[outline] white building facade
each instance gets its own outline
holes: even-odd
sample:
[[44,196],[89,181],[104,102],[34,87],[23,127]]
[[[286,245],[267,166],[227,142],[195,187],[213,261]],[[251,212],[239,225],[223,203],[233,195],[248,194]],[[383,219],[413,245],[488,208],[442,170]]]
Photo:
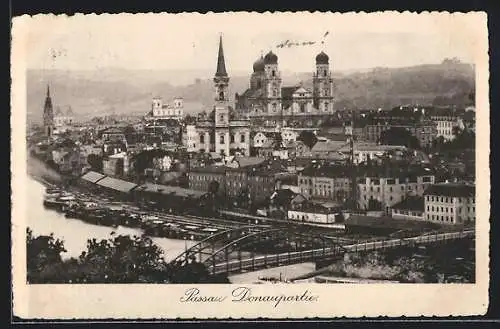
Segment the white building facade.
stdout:
[[432,186],[426,191],[424,196],[425,206],[425,220],[436,223],[453,225],[470,223],[475,221],[476,214],[475,203],[475,186],[471,185],[446,183],[444,184],[437,184]]

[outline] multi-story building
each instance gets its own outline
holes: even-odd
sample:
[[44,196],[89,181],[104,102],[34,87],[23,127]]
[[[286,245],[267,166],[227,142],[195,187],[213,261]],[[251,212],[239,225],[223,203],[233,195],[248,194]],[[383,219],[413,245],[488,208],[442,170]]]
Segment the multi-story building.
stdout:
[[432,109],[426,113],[435,124],[437,129],[437,133],[436,137],[443,137],[447,142],[455,138],[454,132],[454,128],[458,128],[460,125],[459,117],[454,112],[452,109]]
[[397,203],[391,207],[391,216],[393,219],[414,220],[425,220],[425,215],[424,198],[419,196],[410,196],[398,203]]
[[103,160],[103,173],[108,176],[119,177],[125,176],[129,173],[130,165],[130,161],[129,156],[124,152],[119,153],[107,156]]
[[198,150],[197,144],[198,140],[198,134],[196,130],[196,126],[194,125],[186,125],[183,129],[182,139],[183,143],[183,146],[187,147],[186,148],[187,152],[197,152]]
[[179,97],[173,99],[173,104],[164,104],[162,97],[156,97],[152,99],[151,110],[145,117],[145,121],[149,121],[163,119],[163,120],[168,119],[181,120],[183,116],[183,98]]
[[273,193],[278,179],[278,174],[286,170],[277,162],[272,163],[268,162],[235,168],[223,166],[210,166],[194,168],[188,173],[189,188],[202,191],[209,191],[212,182],[217,182],[219,186],[218,194],[226,198],[235,198],[243,196],[245,194],[251,202],[258,203],[264,201]]
[[57,106],[53,120],[54,122],[54,126],[59,129],[65,127],[71,126],[74,122],[74,116],[71,107],[68,107],[66,111],[62,111],[59,106],[58,108]]
[[391,166],[385,165],[383,166],[374,166],[363,168],[359,174],[364,176],[357,179],[358,183],[357,192],[358,205],[360,209],[370,210],[372,204],[378,204],[382,210],[389,214],[390,207],[410,196],[422,196],[427,187],[435,183],[435,177],[432,171],[428,168],[416,165],[410,166]]
[[198,134],[198,139],[196,143],[199,150],[206,152],[215,152],[225,156],[238,154],[250,156],[250,121],[242,119],[231,120],[229,116],[229,103],[228,92],[229,78],[226,70],[222,42],[222,37],[220,37],[217,67],[214,79],[215,94],[214,119],[199,120],[196,125],[196,130]]
[[278,66],[278,56],[271,51],[264,56],[262,56],[253,64],[253,73],[250,79],[250,87],[241,95],[236,94],[236,108],[238,112],[248,116],[254,120],[262,120],[266,126],[276,126],[301,125],[317,126],[327,117],[333,113],[333,81],[329,65],[329,56],[323,52],[316,56],[316,69],[313,75],[313,90],[309,90],[302,85],[283,87],[281,75]]
[[348,199],[351,192],[351,175],[348,167],[339,165],[313,165],[308,167],[307,167],[298,174],[298,185],[302,194],[309,198],[323,200],[331,200],[339,203],[343,203]]
[[[354,163],[356,164],[365,163],[371,160],[376,161],[393,152],[404,152],[407,147],[395,145],[379,145],[375,143],[356,142],[353,144],[354,158]],[[317,159],[331,159],[346,160],[349,158],[350,150],[350,145],[344,141],[318,140],[311,150],[310,156]]]
[[437,129],[436,125],[433,121],[427,120],[412,123],[399,120],[390,122],[377,120],[376,122],[372,122],[364,127],[364,138],[366,141],[379,142],[382,132],[390,129],[391,128],[402,128],[408,130],[411,134],[417,138],[421,146],[427,146],[431,145],[433,140],[437,137]]
[[430,186],[424,193],[425,211],[425,220],[442,224],[463,224],[475,221],[476,216],[475,201],[475,185],[443,183]]
[[187,174],[188,178],[188,185],[190,189],[207,192],[210,190],[212,182],[217,182],[218,185],[217,194],[224,196],[226,193],[225,184],[226,178],[226,173],[227,167],[211,165],[205,166],[192,168]]

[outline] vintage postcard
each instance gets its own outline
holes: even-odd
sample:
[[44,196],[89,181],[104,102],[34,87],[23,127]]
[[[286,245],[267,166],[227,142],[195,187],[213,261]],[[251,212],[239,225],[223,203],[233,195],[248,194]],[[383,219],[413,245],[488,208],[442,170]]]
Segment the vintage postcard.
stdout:
[[490,187],[487,14],[478,12],[376,13],[264,13],[231,12],[202,14],[28,15],[13,18],[11,59],[12,85],[12,219],[13,301],[14,315],[23,319],[194,319],[317,318],[397,316],[459,316],[484,314],[488,308]]

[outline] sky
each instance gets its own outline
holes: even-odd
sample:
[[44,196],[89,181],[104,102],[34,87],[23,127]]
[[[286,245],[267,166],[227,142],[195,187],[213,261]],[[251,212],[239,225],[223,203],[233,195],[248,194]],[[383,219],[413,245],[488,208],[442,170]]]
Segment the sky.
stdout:
[[[300,72],[314,71],[314,58],[321,50],[329,55],[332,69],[340,71],[384,67],[400,67],[440,62],[445,58],[456,57],[465,62],[474,63],[477,57],[476,50],[477,35],[484,26],[477,25],[477,16],[465,14],[427,14],[395,13],[373,14],[291,13],[272,14],[244,13],[224,14],[139,14],[54,16],[50,15],[25,16],[17,20],[26,34],[27,68],[38,69],[93,70],[107,68],[187,70],[185,69],[215,70],[219,36],[222,35],[226,64],[228,72],[251,72],[253,62],[261,55],[271,50],[278,55],[280,70]],[[316,42],[312,45],[278,48],[277,45],[287,40],[294,42]]]

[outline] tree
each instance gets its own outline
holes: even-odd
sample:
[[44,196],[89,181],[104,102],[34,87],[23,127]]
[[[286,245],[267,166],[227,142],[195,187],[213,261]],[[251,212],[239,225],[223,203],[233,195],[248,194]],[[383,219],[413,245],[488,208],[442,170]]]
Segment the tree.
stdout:
[[61,253],[66,251],[62,240],[56,239],[52,235],[33,237],[32,232],[28,228],[27,233],[27,278],[29,283],[158,283],[175,282],[196,283],[200,282],[211,283],[228,282],[226,277],[217,277],[210,275],[205,266],[192,259],[188,264],[170,263],[165,262],[162,250],[148,237],[144,236],[114,235],[110,238],[99,241],[90,238],[87,243],[87,250],[82,252],[78,258],[71,258],[67,260],[62,260]]
[[66,251],[63,241],[55,238],[52,234],[48,236],[43,236],[33,237],[31,229],[27,228],[27,279],[29,283],[44,283],[44,279],[48,273],[47,269],[60,266],[62,263],[61,253]]
[[380,143],[386,145],[396,145],[405,146],[412,149],[420,149],[420,144],[417,138],[410,133],[407,129],[399,127],[392,127],[382,132],[380,138]]
[[219,187],[219,183],[216,181],[211,181],[208,188],[208,192],[214,195],[216,195],[218,191]]
[[196,122],[196,117],[193,116],[188,114],[189,115],[186,115],[184,119],[184,123],[187,125],[194,125]]
[[103,157],[99,155],[95,154],[89,154],[87,158],[87,163],[91,166],[91,170],[99,172],[102,172],[103,168]]
[[302,141],[308,148],[312,148],[316,143],[318,140],[316,136],[312,131],[307,131],[305,130],[301,132],[297,139],[298,141]]
[[109,239],[98,241],[95,239],[88,240],[87,247],[87,251],[82,253],[78,260],[80,267],[80,278],[87,282],[98,283],[104,283],[108,282],[119,283],[146,282],[168,282],[168,266],[162,257],[163,251],[157,246],[153,242],[149,237],[143,236],[136,236],[120,235]]

